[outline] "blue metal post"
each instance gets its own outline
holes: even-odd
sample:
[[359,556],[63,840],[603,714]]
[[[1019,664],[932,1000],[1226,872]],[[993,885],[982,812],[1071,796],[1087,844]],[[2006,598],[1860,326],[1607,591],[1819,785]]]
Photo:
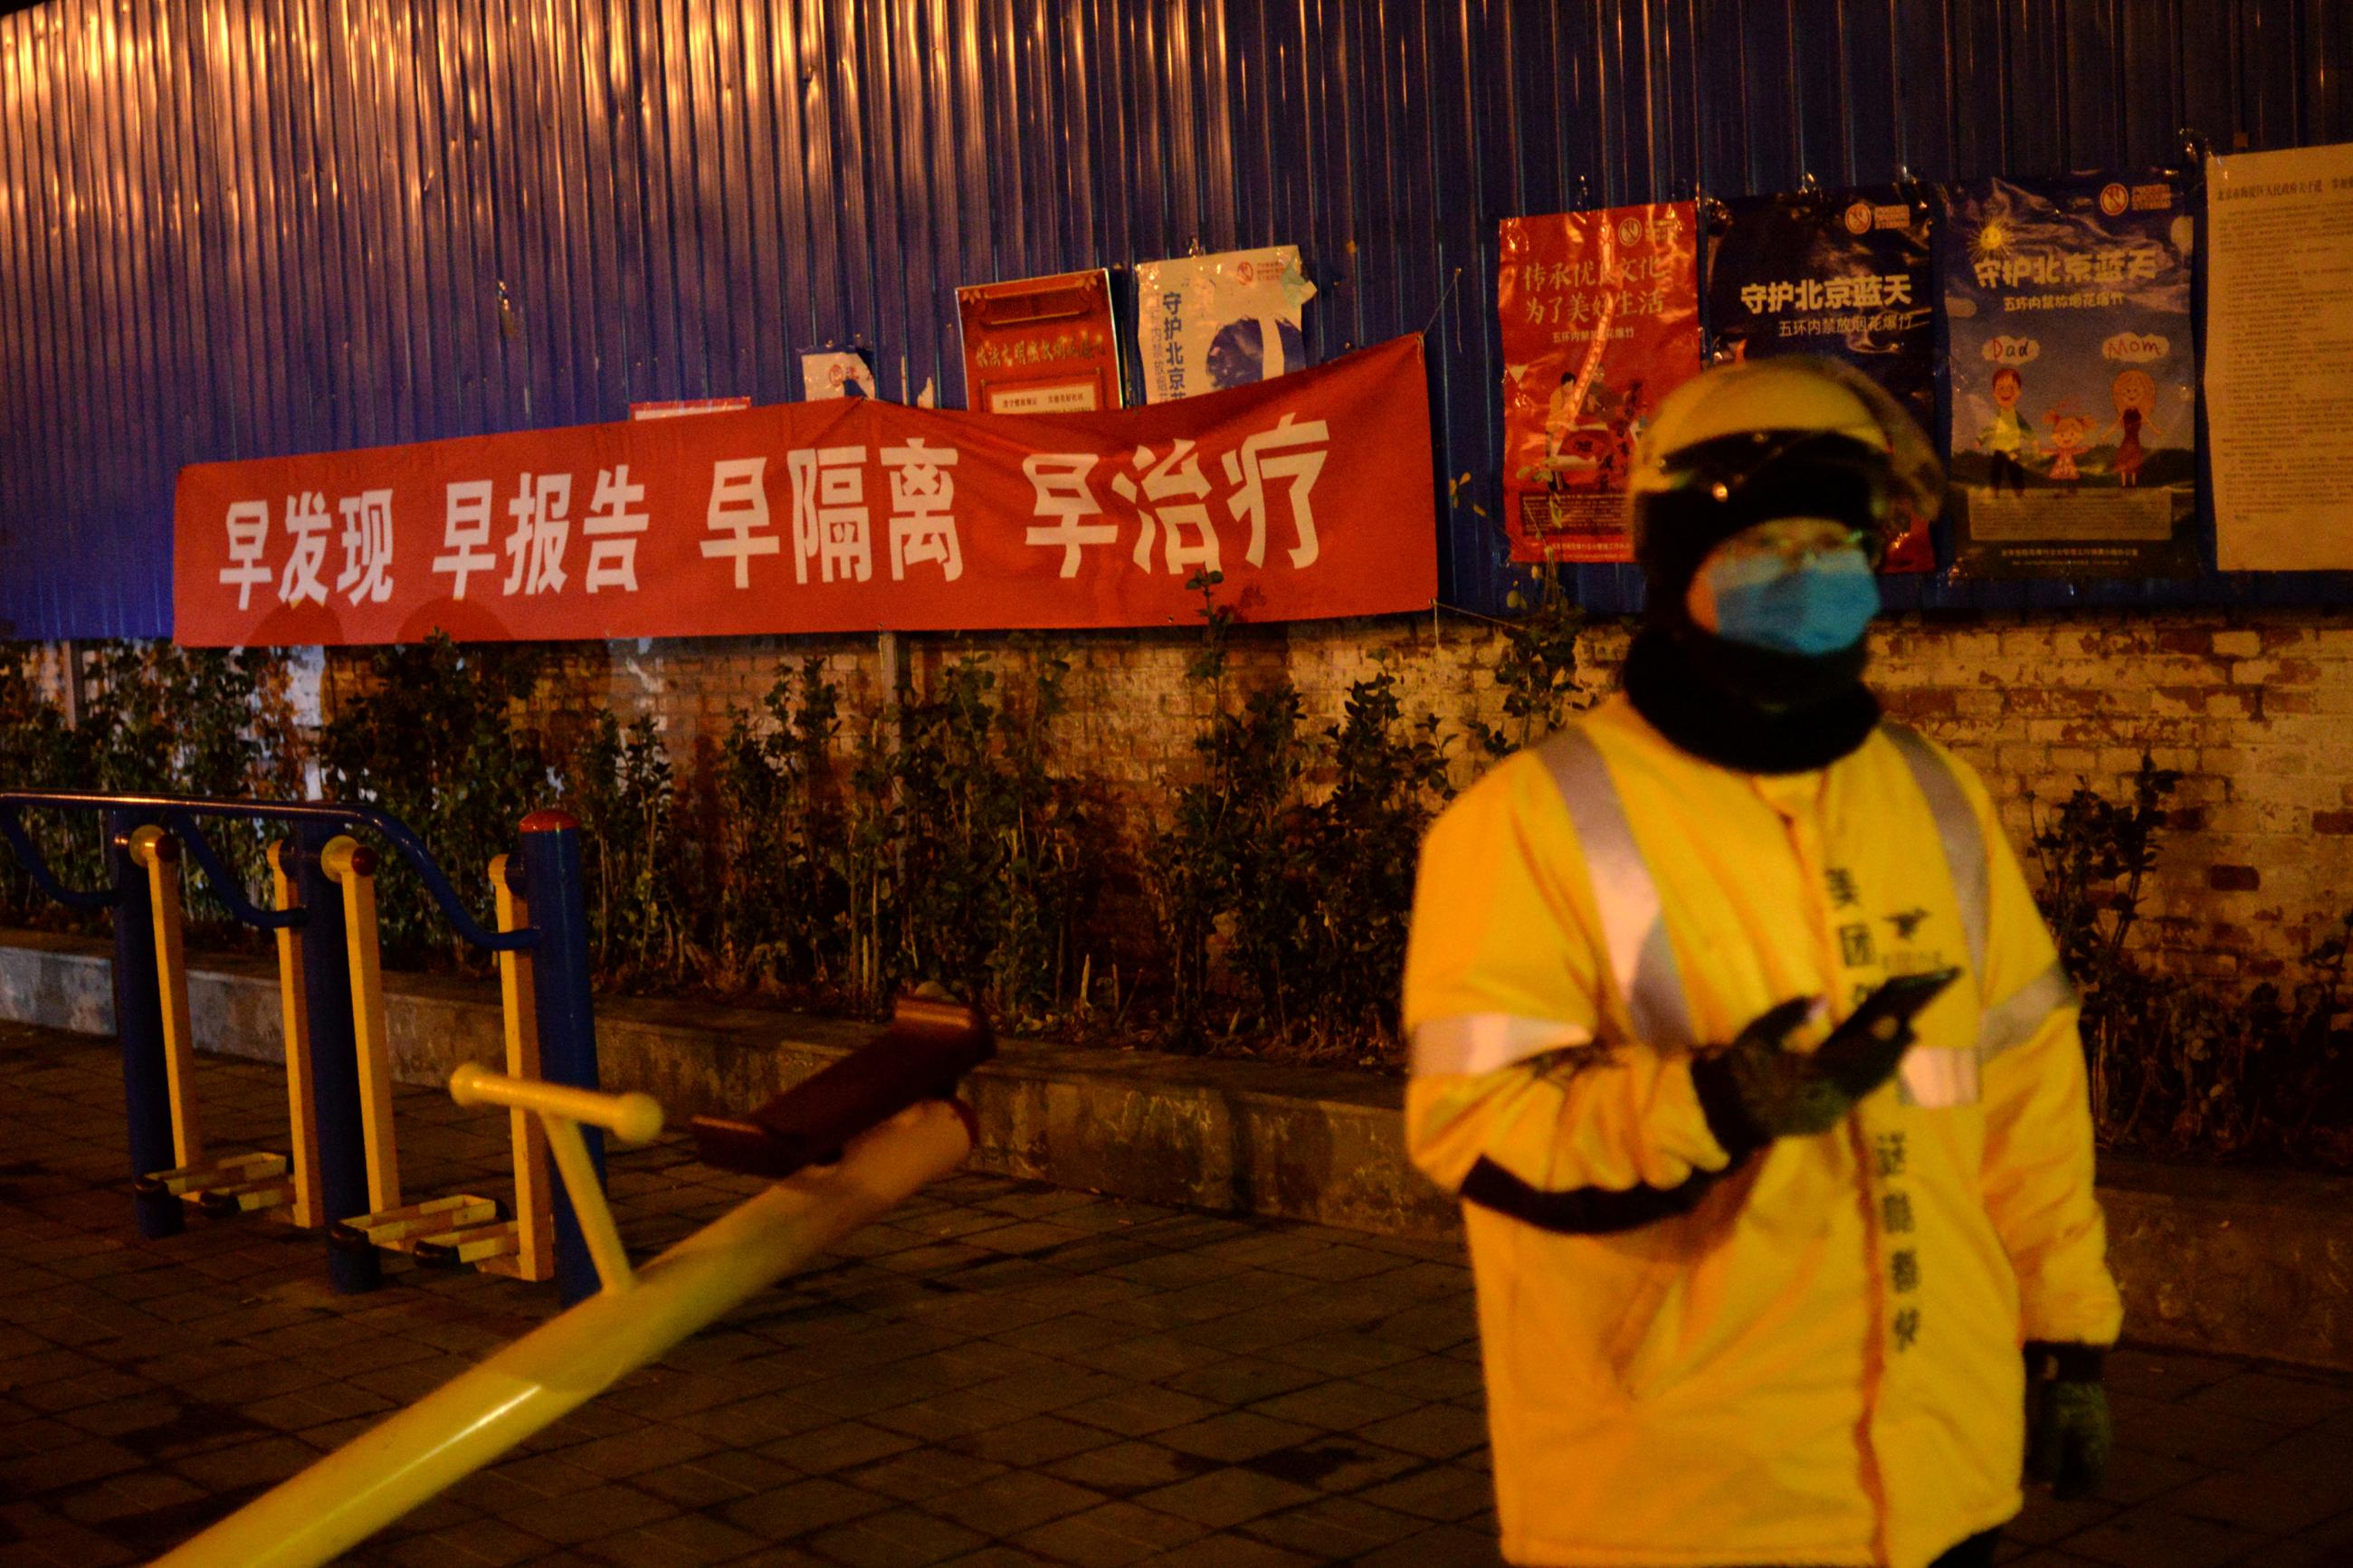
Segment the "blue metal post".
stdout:
[[[145,818],[132,811],[109,811],[103,818],[110,863],[119,899],[113,907],[115,960],[112,968],[116,1031],[121,1050],[130,1163],[133,1180],[176,1165],[148,872],[132,859],[129,838]],[[158,1238],[178,1233],[184,1225],[182,1200],[166,1191],[134,1194],[134,1216],[141,1236]]]
[[[580,836],[575,817],[557,809],[533,812],[521,825],[522,880],[532,926],[541,936],[531,955],[543,1076],[547,1081],[594,1090],[599,1087]],[[568,1195],[551,1167],[556,1244],[556,1274],[561,1300],[568,1306],[596,1292],[599,1280]],[[600,1185],[605,1174],[601,1131],[584,1126],[581,1130]]]
[[316,1117],[322,1216],[329,1226],[329,1276],[333,1290],[348,1295],[374,1290],[381,1284],[381,1261],[374,1247],[335,1236],[334,1224],[370,1212],[353,1009],[342,889],[322,868],[319,856],[340,830],[333,822],[303,821],[299,827],[298,896],[306,916],[300,930],[312,1061],[313,1103]]

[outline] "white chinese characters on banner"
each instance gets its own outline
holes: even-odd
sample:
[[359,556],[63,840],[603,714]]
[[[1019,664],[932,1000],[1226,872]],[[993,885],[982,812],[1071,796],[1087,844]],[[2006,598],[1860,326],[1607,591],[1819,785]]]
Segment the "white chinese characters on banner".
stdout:
[[[1221,454],[1219,465],[1232,488],[1221,500],[1227,518],[1250,530],[1245,558],[1253,567],[1263,564],[1272,480],[1281,480],[1293,534],[1287,552],[1293,569],[1308,568],[1321,554],[1311,494],[1328,458],[1329,426],[1323,419],[1301,422],[1285,414],[1273,428],[1246,437],[1238,450]],[[1156,457],[1150,447],[1137,447],[1128,471],[1112,477],[1110,489],[1134,505],[1141,526],[1130,557],[1137,569],[1187,575],[1190,568],[1221,572],[1220,541],[1208,500],[1211,492],[1191,440],[1178,437],[1166,454]],[[1025,535],[1028,544],[1063,550],[1060,576],[1076,577],[1083,546],[1116,543],[1120,531],[1115,521],[1084,525],[1078,520],[1103,514],[1088,478],[1098,460],[1091,454],[1038,454],[1024,459],[1023,468],[1032,486],[1035,516],[1053,521],[1029,525]],[[1161,567],[1154,567],[1155,542],[1160,545]]]
[[793,492],[793,530],[796,583],[807,584],[809,562],[818,561],[822,583],[870,580],[871,564],[871,511],[864,500],[864,468],[868,450],[862,446],[794,450],[786,455]]
[[[238,501],[227,510],[231,565],[219,574],[220,581],[239,590],[240,609],[249,607],[253,590],[273,584],[280,605],[326,604],[330,588],[322,575],[334,520],[323,494],[307,492],[286,498],[283,531],[289,545],[281,571],[267,563],[269,505],[262,500]],[[575,580],[565,565],[570,532],[574,475],[556,473],[522,475],[507,508],[512,525],[502,545],[510,563],[500,592],[505,596],[560,594]],[[590,543],[584,586],[591,594],[612,587],[636,593],[636,547],[651,522],[643,510],[644,486],[630,484],[627,464],[597,473],[592,507],[580,530]],[[446,579],[450,600],[466,601],[472,578],[497,575],[500,551],[493,549],[495,486],[485,479],[448,483],[444,488],[442,551],[428,560],[430,574]],[[352,603],[382,602],[394,591],[393,490],[371,489],[336,502],[343,521],[343,567],[332,586]],[[776,541],[750,542],[750,553],[775,552]]]
[[[1293,570],[1313,566],[1321,552],[1312,494],[1329,456],[1329,425],[1288,415],[1225,451],[1205,451],[1190,437],[1138,447],[1106,483],[1122,506],[1109,512],[1096,489],[1097,453],[1030,453],[1020,461],[1034,503],[1024,543],[1061,552],[1057,575],[1075,579],[1090,547],[1117,547],[1129,512],[1136,527],[1124,558],[1138,571],[1177,575],[1225,570],[1228,529],[1248,531],[1242,560],[1263,566],[1270,531],[1287,516],[1286,562]],[[587,558],[575,569],[568,563],[575,496],[587,477],[561,471],[517,475],[503,503],[508,524],[501,538],[495,521],[501,486],[487,479],[444,484],[440,548],[427,563],[452,603],[494,592],[501,598],[639,590],[637,549],[652,527],[646,489],[623,464],[596,470],[587,511],[576,519]],[[966,559],[955,509],[958,449],[910,436],[902,445],[801,447],[784,454],[790,495],[790,542],[796,584],[867,584],[874,575],[876,512],[886,521],[890,581],[905,582],[915,569],[936,569],[944,584],[964,579]],[[331,590],[354,605],[385,600],[395,584],[394,490],[381,488],[330,501],[317,491],[286,498],[282,566],[269,560],[271,506],[264,500],[236,500],[225,508],[227,564],[216,575],[248,610],[257,594],[273,590],[280,604],[327,603],[326,555],[331,542],[340,542],[343,559]],[[786,552],[766,491],[765,456],[713,461],[699,555],[725,565],[734,589],[752,589],[754,560]],[[869,463],[880,469],[870,493]]]
[[230,506],[226,521],[230,564],[217,574],[220,584],[237,587],[239,610],[249,608],[252,587],[270,582],[275,574],[262,561],[268,540],[270,518],[267,502],[248,501]]
[[[1409,336],[1224,395],[1169,406],[1013,418],[869,399],[786,404],[653,424],[613,422],[185,467],[174,486],[174,635],[185,647],[390,646],[443,634],[467,642],[1177,625],[1198,611],[1198,579],[1221,574],[1235,612],[1262,622],[1385,613],[1428,603],[1436,587],[1427,363],[1420,340]],[[983,290],[975,343],[999,392],[1022,398],[1083,379],[1105,405],[1117,400],[1110,336],[1036,314],[1040,304],[1094,300],[1101,274]]]
[[[1211,490],[1201,473],[1192,440],[1177,438],[1166,457],[1155,459],[1150,447],[1137,447],[1133,467],[1142,472],[1142,500],[1152,504],[1136,506],[1140,527],[1132,558],[1137,568],[1150,572],[1155,529],[1164,530],[1166,570],[1182,575],[1189,565],[1211,572],[1222,571],[1218,538],[1204,501]],[[1112,487],[1124,500],[1138,501],[1137,479],[1124,472],[1113,478]],[[1189,531],[1189,542],[1180,538],[1180,531]]]
[[591,542],[585,576],[586,591],[592,595],[611,587],[637,593],[636,558],[638,538],[649,528],[649,514],[632,509],[645,501],[645,486],[630,483],[628,464],[622,464],[612,469],[599,469],[589,514],[583,523],[582,535]]
[[446,486],[444,552],[430,563],[431,573],[451,578],[450,597],[460,602],[466,598],[470,576],[496,571],[496,554],[488,548],[491,535],[492,485],[487,480],[452,482]]
[[1317,291],[1303,274],[1296,247],[1282,246],[1255,251],[1231,252],[1142,263],[1137,266],[1138,327],[1147,402],[1155,404],[1250,384],[1304,368],[1303,306]]
[[332,525],[323,494],[312,490],[288,499],[285,525],[291,545],[278,591],[281,604],[295,605],[305,601],[324,605],[328,591],[322,578]]
[[568,474],[523,475],[518,494],[509,502],[508,510],[513,526],[503,546],[511,563],[503,591],[508,595],[561,592],[566,580],[562,560],[569,539],[572,477]]
[[387,600],[393,592],[391,568],[394,537],[390,489],[374,489],[341,500],[338,506],[343,518],[343,565],[334,586],[353,605]]
[[905,447],[883,447],[880,459],[891,471],[892,518],[891,522],[892,579],[903,582],[908,563],[934,563],[940,566],[945,582],[956,582],[963,574],[963,563],[955,520],[951,511],[955,494],[954,475],[949,471],[960,459],[955,449],[930,447],[921,437],[913,437]]
[[750,587],[749,558],[780,552],[782,542],[770,530],[772,521],[763,483],[766,462],[765,458],[720,460],[714,464],[712,483],[706,512],[706,530],[727,537],[703,540],[700,548],[704,558],[733,560],[733,586],[740,591]]
[[1286,413],[1274,429],[1246,437],[1239,453],[1227,453],[1223,464],[1229,481],[1238,486],[1230,503],[1237,519],[1248,521],[1251,532],[1244,558],[1253,566],[1263,565],[1266,528],[1266,479],[1286,479],[1296,541],[1288,552],[1294,569],[1312,565],[1321,552],[1312,507],[1311,491],[1327,459],[1328,426],[1321,420],[1295,423],[1295,416]]
[[1059,575],[1065,580],[1078,576],[1083,546],[1115,542],[1119,532],[1115,523],[1082,523],[1081,519],[1101,516],[1103,510],[1089,483],[1089,476],[1099,460],[1093,454],[1032,454],[1022,458],[1023,472],[1032,485],[1035,516],[1054,520],[1046,526],[1029,525],[1024,538],[1029,545],[1063,549]]

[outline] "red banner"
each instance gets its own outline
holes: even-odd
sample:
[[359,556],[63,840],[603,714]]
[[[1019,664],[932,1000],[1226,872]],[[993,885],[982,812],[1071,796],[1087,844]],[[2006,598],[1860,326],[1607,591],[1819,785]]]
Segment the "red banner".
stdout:
[[1624,488],[1638,436],[1664,394],[1700,370],[1694,205],[1685,201],[1501,221],[1498,304],[1504,367],[1504,481],[1506,524],[1514,561],[1607,562],[1631,559],[1624,521]]
[[1222,600],[1252,620],[1338,616],[1427,608],[1437,591],[1430,426],[1420,340],[1408,337],[1255,385],[1136,410],[1027,417],[925,410],[863,399],[787,405],[689,418],[583,426],[185,468],[175,500],[176,640],[190,646],[353,644],[417,641],[439,628],[464,641],[890,629],[914,630],[1191,625],[1199,601],[1183,584],[1198,569],[1223,572]]

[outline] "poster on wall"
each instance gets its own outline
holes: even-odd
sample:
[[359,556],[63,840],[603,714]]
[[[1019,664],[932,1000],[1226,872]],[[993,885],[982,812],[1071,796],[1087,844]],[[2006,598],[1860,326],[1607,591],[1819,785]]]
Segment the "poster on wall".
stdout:
[[864,350],[825,349],[803,350],[799,355],[803,374],[804,400],[816,401],[851,397],[872,397],[879,395],[872,363]]
[[[1926,431],[1936,428],[1929,206],[1893,184],[1842,191],[1790,193],[1711,203],[1705,302],[1708,334],[1719,352],[1736,361],[1797,353],[1828,356],[1858,368],[1908,409]],[[1925,521],[1910,529],[1890,547],[1882,569],[1888,572],[1926,572],[1936,566],[1933,545]]]
[[1694,204],[1683,202],[1501,220],[1498,295],[1504,367],[1504,468],[1506,529],[1514,562],[1608,562],[1631,559],[1624,515],[1624,489],[1638,437],[1663,395],[1700,369]]
[[1136,266],[1137,326],[1146,402],[1158,403],[1250,384],[1307,364],[1303,308],[1316,291],[1303,275],[1296,247],[1282,246],[1140,263]]
[[2207,165],[2208,235],[2205,393],[2219,566],[2224,570],[2353,570],[2353,143],[2212,158]]
[[1957,577],[2177,577],[2195,574],[2200,563],[2191,528],[2196,487],[2194,367],[2190,290],[2193,220],[2177,178],[2159,173],[2138,175],[2080,174],[2031,183],[1986,178],[1950,187],[1937,247],[1948,342]]
[[1422,342],[1409,336],[1265,383],[1151,408],[1020,417],[915,408],[865,397],[191,467],[181,471],[174,506],[175,637],[188,647],[412,643],[440,630],[462,641],[797,632],[1166,626],[1197,619],[1196,573],[1222,573],[1219,603],[1255,621],[1427,610],[1436,594],[1435,487]]
[[965,287],[957,289],[968,410],[997,414],[1063,414],[1120,408],[1124,400],[1108,271],[1095,270]]

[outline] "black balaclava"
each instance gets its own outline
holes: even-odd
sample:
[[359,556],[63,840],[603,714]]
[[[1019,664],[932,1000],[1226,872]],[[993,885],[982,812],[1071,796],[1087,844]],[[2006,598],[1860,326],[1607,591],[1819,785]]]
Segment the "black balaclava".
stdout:
[[1701,627],[1690,619],[1686,595],[1704,560],[1719,543],[1754,524],[1787,517],[1827,518],[1877,531],[1884,510],[1883,462],[1859,441],[1813,433],[1767,431],[1715,438],[1676,457],[1695,477],[1677,489],[1643,497],[1641,561],[1648,589],[1645,620],[1630,648],[1622,680],[1635,709],[1674,744],[1701,758],[1741,772],[1788,774],[1823,767],[1858,749],[1878,722],[1880,705],[1861,679],[1867,658],[1866,638],[1821,656],[1799,655],[1729,641]]

